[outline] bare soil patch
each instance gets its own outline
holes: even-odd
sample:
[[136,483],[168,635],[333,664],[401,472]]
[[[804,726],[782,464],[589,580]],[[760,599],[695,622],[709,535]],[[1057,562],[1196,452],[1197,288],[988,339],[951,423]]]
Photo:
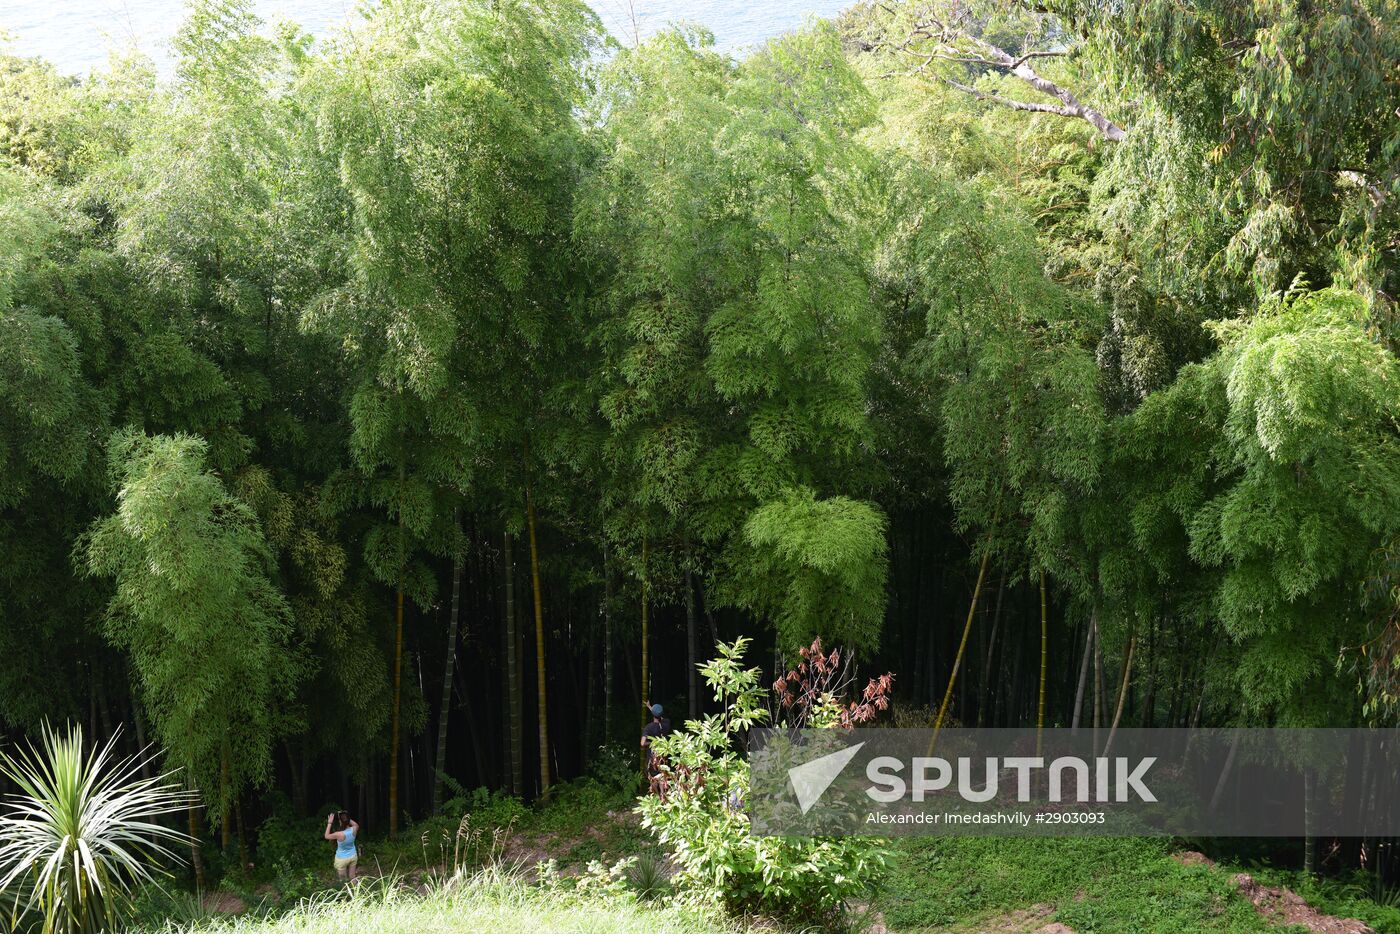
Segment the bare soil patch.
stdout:
[[1357,919],[1343,918],[1322,914],[1312,907],[1300,896],[1285,888],[1261,885],[1247,873],[1239,873],[1232,877],[1232,882],[1244,897],[1252,903],[1259,914],[1274,923],[1300,925],[1317,934],[1377,934],[1372,927]]
[[[1238,873],[1231,878],[1232,884],[1254,907],[1261,916],[1273,923],[1283,925],[1300,925],[1317,934],[1375,934],[1375,930],[1360,920],[1323,914],[1311,906],[1300,896],[1286,888],[1262,885],[1247,873]],[[1216,867],[1214,861],[1197,851],[1183,851],[1172,854],[1172,858],[1182,865]]]
[[1077,934],[1072,928],[1061,923],[1048,921],[1049,917],[1054,914],[1054,907],[1046,904],[1036,904],[1027,908],[1019,909],[979,921],[972,925],[959,929],[970,934]]

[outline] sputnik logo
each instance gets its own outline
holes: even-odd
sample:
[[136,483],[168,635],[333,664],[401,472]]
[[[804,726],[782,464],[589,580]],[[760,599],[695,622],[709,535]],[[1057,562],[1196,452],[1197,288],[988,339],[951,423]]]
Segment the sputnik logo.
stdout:
[[818,758],[788,770],[789,780],[796,795],[801,812],[805,815],[815,805],[830,786],[866,743],[862,742],[842,750]]

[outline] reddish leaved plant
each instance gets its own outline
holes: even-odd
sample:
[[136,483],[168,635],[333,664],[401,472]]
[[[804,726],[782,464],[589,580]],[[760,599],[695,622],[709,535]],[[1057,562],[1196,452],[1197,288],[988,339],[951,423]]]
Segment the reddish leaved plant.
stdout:
[[839,646],[825,654],[819,636],[811,645],[800,649],[801,663],[773,683],[778,708],[775,712],[774,723],[783,720],[792,728],[802,728],[808,725],[813,711],[824,696],[830,695],[839,706],[838,724],[841,728],[850,729],[873,720],[878,714],[889,708],[894,678],[890,672],[869,680],[859,699],[847,701],[843,698],[855,680],[850,659],[844,656]]

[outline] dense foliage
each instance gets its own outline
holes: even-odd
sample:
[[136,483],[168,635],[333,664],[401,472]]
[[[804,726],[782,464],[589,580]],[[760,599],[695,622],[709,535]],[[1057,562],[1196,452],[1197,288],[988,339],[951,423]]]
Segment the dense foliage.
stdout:
[[[821,729],[840,727],[841,698],[832,691],[817,691],[807,716],[798,721],[790,703],[781,708],[787,715],[770,720],[760,669],[743,665],[748,639],[717,646],[719,654],[701,667],[720,712],[687,723],[684,731],[652,742],[657,761],[656,793],[642,797],[639,808],[644,825],[673,851],[680,870],[673,879],[683,898],[699,904],[721,905],[736,913],[753,912],[810,925],[830,921],[848,901],[869,894],[885,860],[881,841],[866,837],[761,836],[752,833],[746,804],[751,794],[751,765],[734,742],[752,728],[767,725]],[[792,683],[812,683],[804,662],[802,675],[792,672]]]
[[248,0],[195,0],[176,42],[172,77],[130,56],[79,80],[34,59],[0,58],[0,728],[17,737],[64,718],[136,746],[157,740],[208,809],[190,825],[251,846],[257,823],[332,801],[351,807],[371,834],[437,807],[444,778],[532,797],[582,769],[605,740],[635,745],[640,701],[715,711],[693,674],[713,646],[749,635],[777,673],[818,634],[900,679],[896,698],[908,717],[1008,725],[1125,721],[1149,725],[1393,723],[1400,701],[1400,175],[1400,14],[1392,0],[861,4],[734,60],[698,28],[677,28],[621,48],[580,0],[391,0],[331,37],[258,22]]

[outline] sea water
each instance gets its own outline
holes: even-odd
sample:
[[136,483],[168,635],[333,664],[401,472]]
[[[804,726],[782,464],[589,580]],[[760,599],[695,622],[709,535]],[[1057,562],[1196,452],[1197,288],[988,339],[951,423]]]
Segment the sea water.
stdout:
[[[83,74],[105,63],[111,48],[134,48],[151,57],[163,75],[170,72],[169,42],[184,17],[185,0],[0,0],[0,33],[7,33],[12,54],[44,57],[66,73]],[[609,32],[626,45],[675,22],[697,23],[713,32],[719,49],[738,53],[800,26],[808,16],[833,16],[852,0],[589,0]],[[252,0],[257,14],[270,23],[282,17],[298,24],[316,36],[324,36],[355,20],[361,0]]]

